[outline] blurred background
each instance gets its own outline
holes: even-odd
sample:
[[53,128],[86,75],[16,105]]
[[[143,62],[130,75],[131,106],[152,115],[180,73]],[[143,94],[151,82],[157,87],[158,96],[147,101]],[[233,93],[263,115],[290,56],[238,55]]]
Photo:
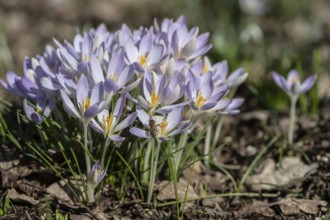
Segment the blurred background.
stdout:
[[311,1],[307,0],[169,0],[165,1],[157,0],[34,0],[27,1],[16,0],[0,0],[0,77],[5,79],[5,74],[8,70],[12,70],[21,75],[22,71],[22,62],[25,56],[34,56],[42,53],[46,44],[52,44],[52,38],[56,38],[61,42],[65,39],[71,41],[77,29],[83,30],[105,23],[110,31],[117,31],[124,22],[131,28],[152,25],[155,18],[160,22],[165,17],[176,19],[181,15],[185,15],[189,27],[198,26],[201,32],[210,32],[213,47],[209,54],[210,59],[215,63],[224,59],[228,60],[231,71],[239,67],[244,67],[250,74],[248,82],[238,90],[238,94],[246,98],[248,108],[261,108],[283,110],[288,108],[288,97],[271,81],[270,72],[274,70],[286,76],[287,72],[293,68],[298,69],[304,77],[312,73],[318,74],[319,78],[317,88],[313,89],[307,96],[303,96],[299,103],[303,111],[317,113],[319,107],[325,105],[330,96],[329,86],[330,82],[329,74],[330,56],[330,0],[324,0]]

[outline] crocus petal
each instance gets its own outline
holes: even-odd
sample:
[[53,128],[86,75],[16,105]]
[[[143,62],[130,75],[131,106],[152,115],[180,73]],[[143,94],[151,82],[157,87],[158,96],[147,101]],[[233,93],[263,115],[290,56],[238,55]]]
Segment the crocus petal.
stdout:
[[172,136],[182,133],[188,129],[192,124],[191,122],[187,122],[185,123],[179,128],[174,130],[167,135],[168,136]]
[[116,92],[120,89],[116,82],[110,79],[106,79],[104,84],[104,88],[107,93],[114,92]]
[[118,50],[120,51],[115,52],[112,57],[109,63],[108,72],[108,76],[109,78],[110,74],[118,74],[122,69],[124,65],[124,54],[123,50]]
[[58,90],[59,88],[60,87],[56,84],[54,84],[52,80],[46,77],[42,77],[40,80],[40,83],[44,89],[52,91]]
[[82,105],[82,104],[86,99],[88,96],[89,90],[89,86],[87,78],[86,79],[85,75],[81,75],[81,76],[78,81],[77,85],[77,89],[76,96],[79,107],[80,109]]
[[64,49],[58,49],[57,52],[58,56],[62,61],[68,68],[73,68],[71,69],[77,70],[78,64],[77,60],[72,56]]
[[97,115],[100,111],[100,105],[98,104],[97,104],[90,106],[84,113],[84,115],[83,115],[85,119],[90,119]]
[[21,80],[16,80],[16,84],[17,86],[23,94],[26,93],[30,92],[31,93],[35,93],[38,89],[37,85],[32,82],[31,80],[24,76]]
[[137,117],[137,113],[135,112],[134,112],[130,114],[122,121],[115,127],[114,132],[116,132],[124,129],[131,125],[135,121]]
[[93,105],[99,102],[103,99],[104,95],[104,87],[102,82],[99,82],[99,83],[95,85],[91,93],[90,101],[90,105]]
[[299,81],[300,83],[300,79],[299,74],[297,70],[290,70],[290,72],[288,74],[287,81],[288,85],[291,85],[293,81],[294,82]]
[[248,76],[248,73],[246,72],[241,68],[235,71],[228,77],[227,82],[229,88],[237,87],[238,86],[244,82]]
[[303,83],[300,88],[299,93],[304,93],[311,89],[315,82],[317,78],[317,76],[316,75],[312,75],[308,77]]
[[122,72],[121,72],[117,81],[117,86],[118,84],[119,88],[121,88],[128,82],[134,73],[134,66],[132,65],[128,65],[130,66],[125,67]]
[[150,65],[159,64],[159,62],[160,62],[163,55],[164,47],[161,45],[155,45],[151,50],[148,56],[150,58],[149,63]]
[[182,107],[178,107],[178,108],[173,109],[168,115],[166,119],[167,124],[168,122],[166,129],[167,132],[171,131],[175,127],[180,123],[182,117],[182,113],[183,109]]
[[139,78],[134,81],[134,82],[123,88],[120,92],[121,93],[127,93],[136,88],[140,82],[142,78],[140,76]]
[[152,42],[152,37],[150,33],[148,33],[144,36],[143,37],[140,42],[139,49],[140,54],[143,55],[150,51]]
[[50,100],[44,109],[43,114],[45,117],[48,117],[53,109],[54,109],[56,104],[56,100],[55,99],[51,99],[53,100]]
[[211,79],[210,81],[206,83],[203,85],[202,86],[201,91],[204,98],[206,98],[210,97],[213,92],[214,86],[213,82]]
[[139,119],[144,126],[148,127],[150,117],[149,116],[141,107],[137,106],[136,109],[137,115]]
[[133,42],[132,39],[129,39],[126,44],[126,49],[125,47],[126,55],[128,60],[131,64],[138,61],[138,57],[139,55],[138,51]]
[[217,105],[217,103],[215,102],[209,102],[205,104],[200,107],[200,109],[204,111],[207,110],[211,109]]
[[275,72],[272,72],[272,77],[276,84],[282,89],[286,92],[288,92],[288,87],[286,81],[284,77]]
[[143,97],[139,95],[136,100],[138,105],[142,107],[142,108],[147,110],[150,109],[150,105]]
[[98,82],[102,82],[104,81],[104,77],[103,73],[102,68],[96,56],[92,55],[91,60],[91,74],[95,84],[100,83]]
[[228,111],[231,110],[239,108],[244,102],[244,99],[242,98],[235,98],[231,100],[231,102],[227,108]]
[[104,132],[103,128],[98,124],[100,123],[97,123],[93,118],[90,123],[90,127],[95,131],[102,134],[103,132],[104,134]]
[[126,98],[123,94],[117,101],[116,104],[113,114],[115,115],[113,116],[120,117],[121,115],[126,102]]
[[229,105],[232,101],[230,100],[221,100],[211,109],[216,111],[218,110],[222,110],[228,107]]
[[125,138],[118,135],[113,135],[115,134],[109,136],[109,137],[112,141],[117,142],[121,142],[125,140]]
[[76,118],[81,118],[79,113],[78,111],[70,99],[67,95],[63,90],[60,90],[60,95],[63,102],[63,106],[66,111],[72,116]]
[[130,133],[138,137],[145,138],[151,138],[150,134],[148,134],[150,133],[146,131],[139,128],[133,127],[130,129]]

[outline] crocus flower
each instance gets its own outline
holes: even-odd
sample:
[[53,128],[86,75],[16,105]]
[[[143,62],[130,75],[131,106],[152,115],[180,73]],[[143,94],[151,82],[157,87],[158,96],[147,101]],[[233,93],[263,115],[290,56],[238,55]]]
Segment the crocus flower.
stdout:
[[109,112],[109,109],[105,109],[97,115],[98,122],[94,119],[91,120],[91,127],[97,132],[104,134],[104,137],[109,138],[113,141],[118,142],[122,142],[125,138],[118,135],[118,133],[132,124],[135,120],[137,116],[136,112],[130,113],[127,117],[120,121],[124,107],[126,106],[126,99],[125,95],[122,95],[118,100],[116,104],[115,108],[113,112]]
[[104,92],[103,83],[101,82],[95,85],[90,94],[89,93],[89,84],[87,78],[83,74],[78,81],[77,85],[76,100],[77,108],[71,100],[67,94],[62,90],[60,90],[60,94],[63,102],[64,109],[73,117],[81,119],[84,123],[90,121],[90,119],[97,115],[102,109],[104,101],[103,96]]
[[182,121],[183,107],[178,107],[174,109],[169,113],[165,116],[157,116],[155,115],[151,117],[141,108],[137,106],[136,110],[138,118],[141,122],[148,130],[139,129],[141,128],[134,127],[130,129],[130,133],[138,137],[145,138],[156,138],[162,141],[168,140],[172,136],[179,134],[187,130],[191,126],[191,122],[187,121]]
[[109,62],[105,81],[105,89],[108,93],[112,91],[116,92],[121,89],[121,93],[123,93],[128,92],[136,87],[139,83],[141,79],[140,77],[129,85],[127,85],[134,73],[134,65],[125,65],[124,55],[124,51],[121,47],[119,50],[113,53],[112,57]]
[[139,47],[136,47],[133,40],[128,38],[125,49],[126,53],[126,58],[129,64],[134,64],[137,71],[142,72],[144,72],[144,70],[152,70],[158,67],[164,62],[167,57],[164,45],[154,43],[152,34],[151,33],[147,33],[141,40],[139,44]]
[[87,180],[88,184],[90,184],[93,188],[94,189],[103,179],[105,175],[105,170],[102,170],[101,166],[98,161],[92,166],[92,167],[89,173],[88,172]]
[[174,32],[171,41],[171,46],[173,53],[174,58],[178,59],[182,59],[188,61],[196,58],[203,55],[210,50],[212,46],[208,43],[209,33],[205,33],[201,35],[197,36],[199,31],[197,27],[195,27],[188,31],[188,30],[187,26],[183,25]]
[[224,108],[223,104],[228,102],[224,102],[220,105],[218,104],[225,96],[228,92],[228,87],[225,85],[221,85],[216,87],[212,78],[212,72],[209,72],[199,77],[194,76],[190,71],[188,78],[188,84],[187,93],[191,100],[191,107],[196,110],[202,110],[204,111],[209,110],[213,110],[215,111],[221,108]]
[[205,74],[210,71],[213,73],[212,78],[215,84],[215,86],[218,86],[222,84],[226,84],[230,90],[230,88],[232,88],[236,87],[243,83],[247,78],[248,77],[248,73],[244,71],[244,69],[243,68],[239,68],[234,71],[228,76],[229,71],[228,70],[228,63],[226,60],[216,63],[213,66],[208,58],[209,57],[204,57],[204,59],[199,61],[193,65],[191,69],[194,74],[194,75],[198,75]]
[[39,97],[37,101],[36,106],[34,106],[29,102],[25,98],[23,101],[23,105],[25,113],[28,119],[38,124],[41,124],[43,121],[43,117],[48,117],[55,106],[55,99],[47,100],[46,97]]
[[298,95],[306,92],[311,89],[315,82],[317,78],[317,76],[316,75],[312,75],[307,78],[302,84],[300,80],[299,73],[295,70],[291,70],[288,75],[287,79],[275,72],[272,72],[272,75],[273,79],[277,85],[287,93],[290,97],[293,97],[300,96]]

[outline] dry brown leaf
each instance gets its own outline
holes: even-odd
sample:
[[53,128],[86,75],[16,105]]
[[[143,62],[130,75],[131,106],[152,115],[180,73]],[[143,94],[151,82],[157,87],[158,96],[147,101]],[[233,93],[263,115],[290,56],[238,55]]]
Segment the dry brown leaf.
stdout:
[[71,187],[71,188],[67,185],[66,184],[64,180],[61,180],[57,182],[50,185],[46,190],[46,192],[56,197],[61,200],[69,203],[73,205],[76,200],[76,197],[75,199],[74,194],[71,189],[73,189],[77,195],[81,198],[82,198],[82,194],[81,194],[84,190],[83,191],[81,180],[80,182],[77,176],[78,184],[81,186],[77,186],[75,181],[73,177],[69,177],[68,180]]
[[32,205],[36,205],[39,204],[39,200],[35,200],[35,199],[24,194],[20,194],[14,189],[9,189],[8,192],[8,194],[11,200],[13,201],[20,202],[24,202],[28,203]]
[[300,210],[298,204],[297,204],[290,199],[286,199],[282,200],[280,204],[279,205],[279,206],[281,210],[284,215],[292,215],[299,214],[300,212]]
[[[157,187],[158,190],[160,191],[157,197],[157,199],[161,201],[170,200],[175,200],[175,192],[173,184],[173,182],[166,181],[162,181]],[[195,198],[198,196],[195,191],[191,185],[188,186],[188,190],[187,187],[188,181],[182,178],[180,178],[177,184],[178,190],[178,194],[179,200],[183,201],[187,190],[187,199],[191,198]]]
[[251,186],[253,190],[270,190],[275,189],[279,186],[285,186],[298,180],[302,179],[307,174],[313,171],[318,168],[318,164],[314,163],[309,165],[303,163],[300,158],[296,157],[285,157],[282,162],[282,168],[276,168],[274,160],[268,159],[263,166],[264,168],[260,174],[253,175],[248,178],[246,183]]
[[317,214],[319,209],[318,206],[322,206],[323,207],[327,206],[327,202],[322,200],[309,200],[303,199],[285,198],[287,199],[283,199],[278,202],[273,204],[278,204],[283,214],[288,215],[294,215],[299,214],[301,210],[302,211],[308,214],[313,214],[313,215]]
[[251,213],[256,213],[263,216],[267,217],[271,217],[275,216],[275,211],[271,208],[270,208],[268,203],[263,202],[259,201],[253,201],[253,203],[245,206],[237,212],[234,214],[238,217],[247,216],[253,214]]

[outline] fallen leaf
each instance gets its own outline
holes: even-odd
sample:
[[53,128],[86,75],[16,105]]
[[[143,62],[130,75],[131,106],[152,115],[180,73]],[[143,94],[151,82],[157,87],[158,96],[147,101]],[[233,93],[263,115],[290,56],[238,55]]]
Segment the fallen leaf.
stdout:
[[279,206],[281,210],[284,215],[295,215],[300,213],[300,209],[298,205],[299,204],[297,204],[290,199],[284,199],[286,200],[282,200],[280,204],[279,205]]
[[[162,181],[157,187],[158,191],[159,189],[159,195],[158,193],[157,199],[161,201],[168,200],[175,200],[175,190],[173,184],[173,182],[166,181]],[[192,198],[196,198],[198,196],[192,186],[190,184],[187,189],[187,187],[188,181],[182,178],[180,178],[177,184],[178,192],[178,196],[180,201],[183,201],[187,190],[187,197],[186,199]]]
[[236,217],[248,216],[254,213],[267,217],[271,217],[275,216],[275,212],[272,208],[271,209],[269,204],[261,201],[253,201],[253,203],[245,206],[241,209],[235,213]]
[[35,200],[35,199],[24,194],[20,194],[14,189],[9,189],[8,192],[8,194],[11,200],[17,202],[23,202],[28,203],[32,205],[36,205],[39,204],[39,200]]
[[[71,189],[66,183],[66,181],[62,180],[61,180],[50,185],[46,190],[46,192],[54,196],[63,201],[65,201],[71,204],[74,204],[77,200],[77,198],[75,198],[74,193],[82,199],[82,192],[84,192],[83,188],[82,187],[82,182],[78,179],[81,177],[77,177],[77,184],[73,177],[69,177],[67,180],[71,187]],[[74,190],[74,192],[71,191]]]
[[302,211],[308,214],[313,214],[313,215],[317,214],[319,210],[318,206],[325,207],[329,204],[325,201],[321,200],[315,200],[299,199],[291,198],[287,198],[279,201],[280,202],[273,203],[273,205],[279,205],[279,206],[281,210],[284,215],[294,215],[299,214],[301,210]]
[[276,168],[274,160],[271,159],[267,160],[265,164],[263,164],[263,169],[260,174],[252,175],[247,179],[246,183],[252,187],[252,189],[257,191],[262,190],[270,190],[275,189],[278,187],[282,187],[301,179],[305,177],[305,175],[317,169],[319,164],[313,163],[309,165],[303,163],[300,158],[296,157],[285,157],[282,161],[282,165],[280,168]]

